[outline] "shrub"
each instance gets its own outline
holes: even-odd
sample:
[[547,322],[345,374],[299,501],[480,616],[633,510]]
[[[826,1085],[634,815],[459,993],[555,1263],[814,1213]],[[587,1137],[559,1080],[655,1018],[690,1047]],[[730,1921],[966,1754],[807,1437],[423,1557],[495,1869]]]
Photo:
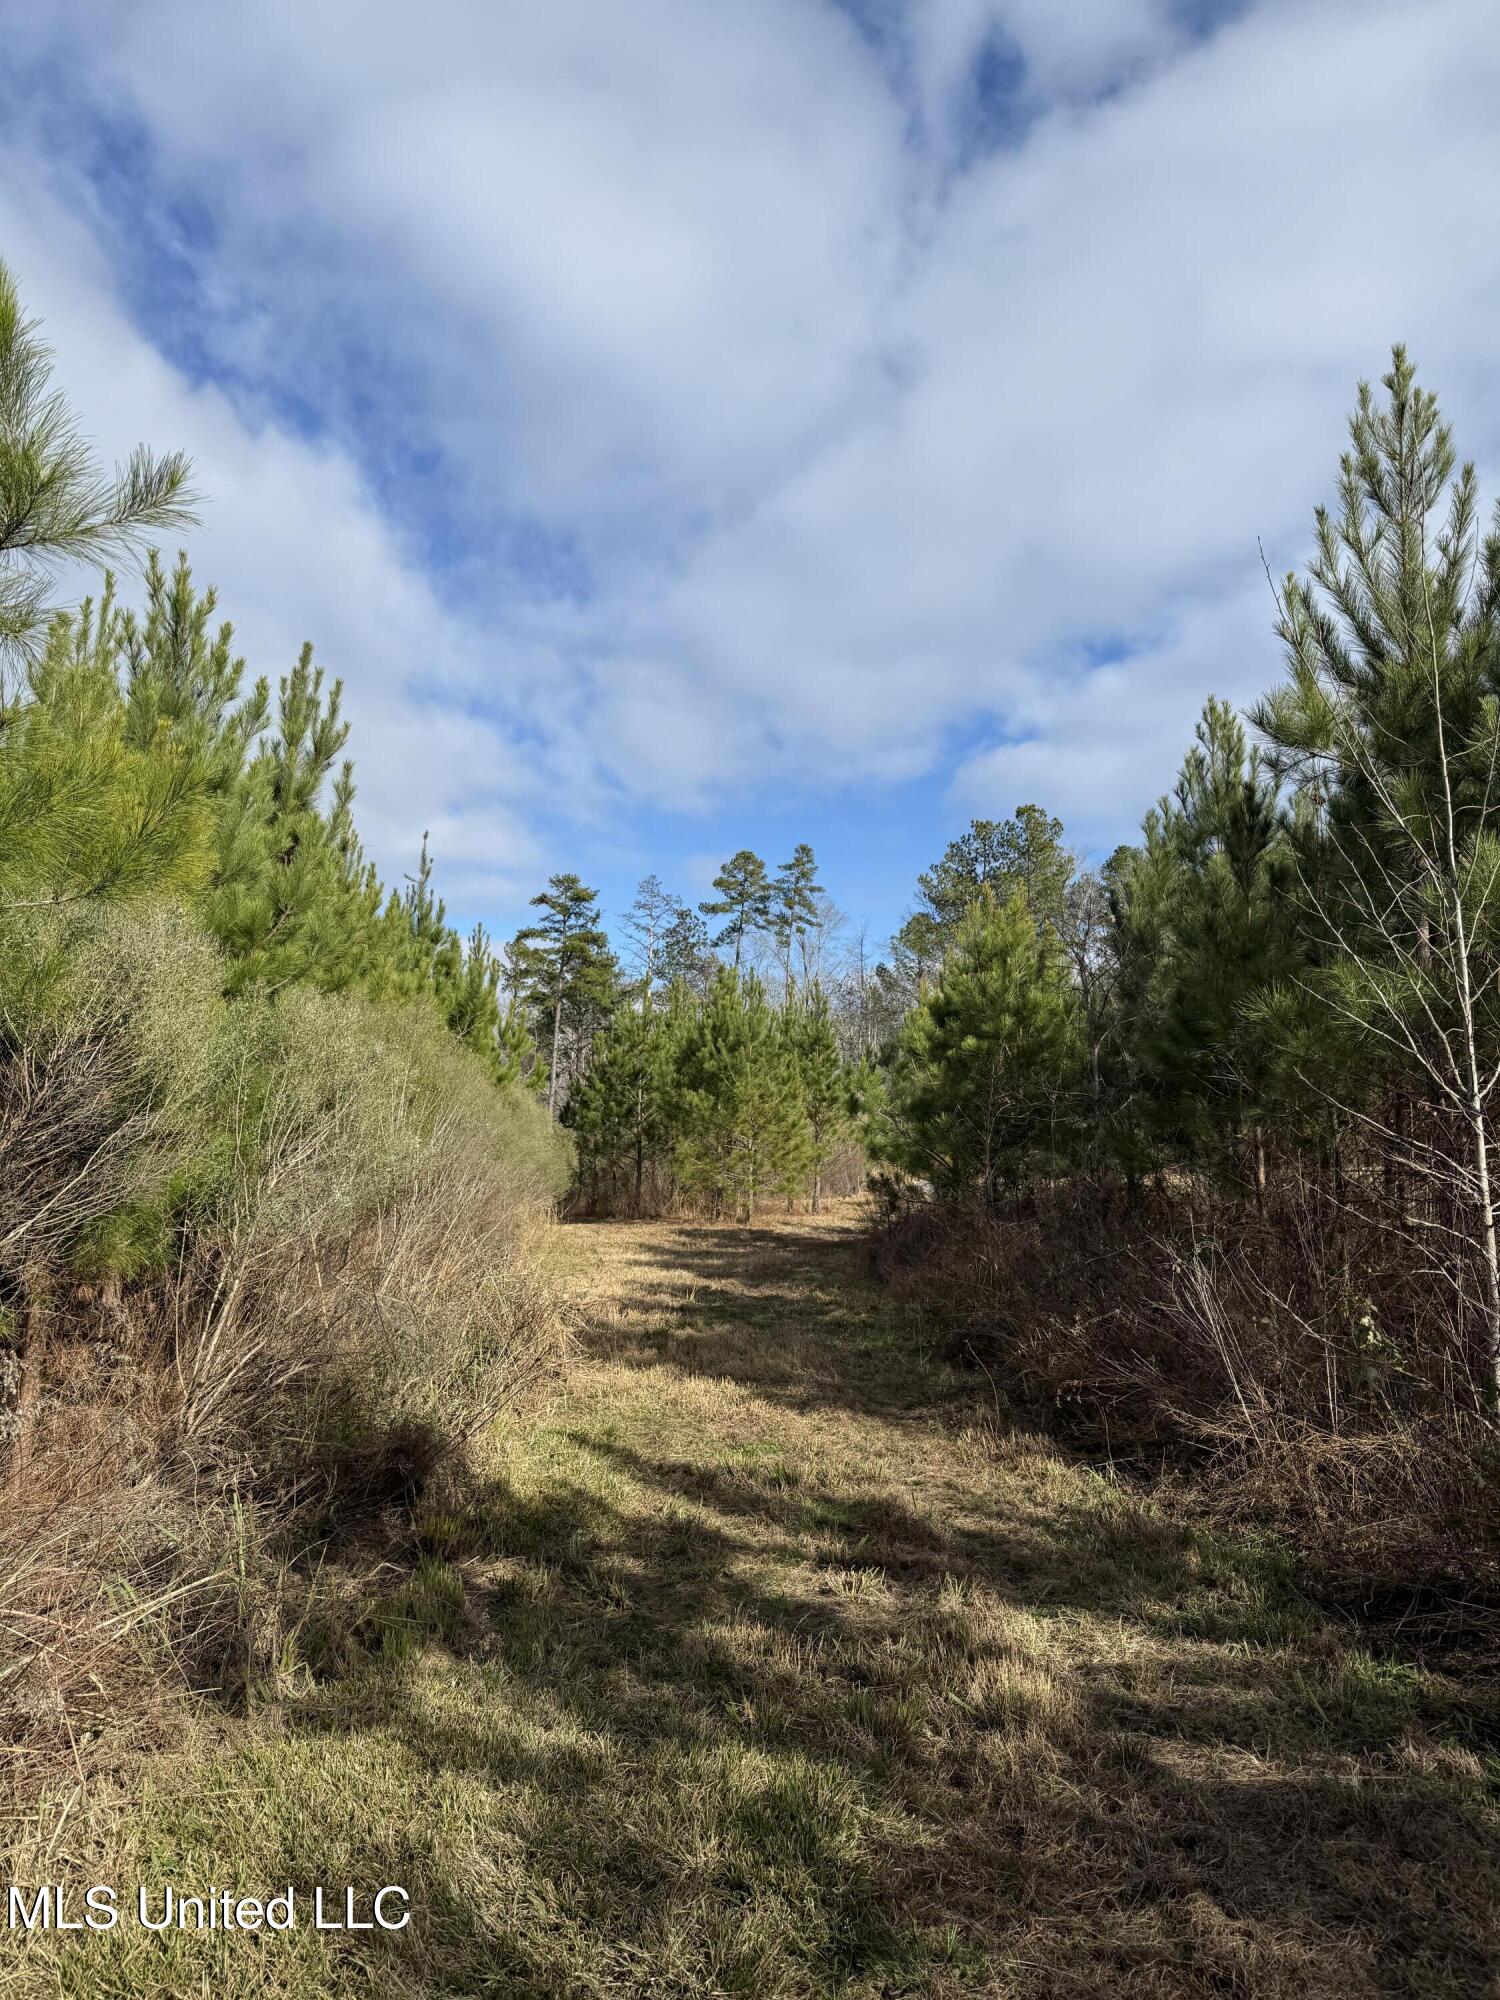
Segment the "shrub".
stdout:
[[1449,1301],[1411,1261],[1399,1229],[1381,1223],[1377,1175],[1357,1206],[1292,1173],[1275,1177],[1253,1209],[1204,1178],[1180,1175],[1128,1202],[1118,1186],[1075,1180],[1015,1201],[994,1218],[887,1186],[876,1260],[890,1283],[932,1302],[950,1327],[951,1352],[982,1371],[991,1392],[1118,1467],[1191,1474],[1200,1501],[1236,1524],[1278,1533],[1299,1550],[1325,1591],[1361,1610],[1387,1603],[1409,1613],[1406,1636],[1450,1637],[1459,1626],[1490,1650],[1500,1638],[1500,1580],[1497,1440],[1454,1332]]
[[346,1523],[412,1499],[523,1391],[550,1353],[558,1323],[533,1242],[538,1215],[569,1181],[567,1143],[524,1092],[496,1087],[489,1066],[457,1045],[430,1011],[295,988],[225,1001],[219,953],[179,912],[96,908],[48,917],[7,939],[0,976],[0,1332],[9,1439],[0,1543],[0,1713],[39,1768],[83,1734],[143,1723],[167,1688],[217,1686],[237,1699],[286,1673],[317,1585],[300,1568],[315,1537],[325,1572]]

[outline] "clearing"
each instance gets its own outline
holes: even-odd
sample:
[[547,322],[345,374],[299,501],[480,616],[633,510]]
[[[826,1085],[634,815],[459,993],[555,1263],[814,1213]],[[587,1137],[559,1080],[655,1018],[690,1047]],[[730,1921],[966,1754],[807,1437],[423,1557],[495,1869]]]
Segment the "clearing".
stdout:
[[402,1935],[92,1935],[0,1943],[5,1991],[81,1995],[660,1996],[1210,1996],[1483,1996],[1500,1980],[1494,1705],[1435,1676],[1373,1657],[1297,1597],[1284,1557],[1179,1523],[1115,1481],[986,1421],[986,1384],[933,1361],[922,1327],[867,1278],[860,1211],[744,1229],[681,1224],[577,1225],[557,1232],[577,1302],[575,1346],[547,1408],[504,1438],[464,1507],[423,1515],[419,1549],[360,1623],[354,1665],[318,1687],[289,1693],[194,1757],[161,1764],[127,1807],[90,1801],[50,1834],[49,1877],[161,1884],[267,1894],[287,1883],[408,1887],[415,1921]]

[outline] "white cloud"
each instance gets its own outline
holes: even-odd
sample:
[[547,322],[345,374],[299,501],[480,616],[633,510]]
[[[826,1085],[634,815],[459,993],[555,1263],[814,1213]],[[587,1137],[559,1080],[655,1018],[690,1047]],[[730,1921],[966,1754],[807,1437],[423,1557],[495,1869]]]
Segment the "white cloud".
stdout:
[[[358,673],[361,765],[381,840],[408,846],[426,796],[456,855],[531,860],[539,803],[600,815],[625,797],[688,806],[734,788],[882,782],[940,769],[946,744],[990,729],[997,747],[967,755],[952,797],[977,811],[1033,794],[1112,838],[1168,779],[1206,691],[1249,696],[1276,671],[1255,537],[1289,562],[1330,479],[1353,380],[1405,336],[1481,457],[1500,443],[1489,379],[1500,266],[1491,217],[1500,174],[1500,19],[1486,0],[1434,0],[1416,17],[1396,0],[1267,0],[1196,40],[1166,0],[890,0],[907,96],[844,11],[808,0],[432,2],[417,22],[395,5],[247,0],[233,21],[190,0],[64,1],[28,30],[79,50],[93,84],[144,119],[164,184],[196,191],[218,232],[198,255],[212,297],[236,301],[207,337],[255,381],[307,391],[341,442],[323,447],[248,422],[216,390],[189,391],[114,312],[94,253],[45,242],[22,161],[0,194],[0,234],[109,422],[196,450],[215,500],[207,558],[235,611],[283,658],[306,626],[332,664]],[[382,479],[386,438],[438,448],[443,488],[475,531],[459,601],[404,548]],[[967,158],[976,56],[988,43],[1018,52],[1027,117],[1003,148]],[[564,595],[515,553],[518,527],[562,545],[587,586]],[[1088,673],[1077,662],[1102,645],[1121,663]]]
[[1040,802],[1063,819],[1073,844],[1101,853],[1112,847],[1131,826],[1122,822],[1122,800],[1135,818],[1171,784],[1209,695],[1248,707],[1267,686],[1265,634],[1275,609],[1263,575],[1236,592],[1180,606],[1168,630],[1123,660],[1089,669],[1080,664],[1026,677],[1010,710],[1015,739],[975,752],[958,764],[949,797],[964,813],[994,818],[1027,801]]
[[248,426],[218,388],[189,386],[132,327],[115,302],[100,252],[85,230],[34,187],[24,205],[13,197],[25,182],[19,170],[0,172],[0,246],[23,280],[27,309],[41,317],[68,395],[105,459],[121,460],[142,436],[160,446],[190,444],[198,488],[213,496],[201,526],[184,537],[201,581],[213,580],[253,674],[286,672],[310,636],[330,677],[344,676],[358,687],[351,712],[363,828],[372,849],[393,873],[413,861],[424,826],[436,827],[449,873],[472,860],[509,873],[533,869],[537,846],[514,809],[545,790],[494,723],[415,699],[408,686],[412,670],[437,654],[452,677],[482,680],[475,632],[447,615],[429,583],[411,567],[348,457],[268,425]]

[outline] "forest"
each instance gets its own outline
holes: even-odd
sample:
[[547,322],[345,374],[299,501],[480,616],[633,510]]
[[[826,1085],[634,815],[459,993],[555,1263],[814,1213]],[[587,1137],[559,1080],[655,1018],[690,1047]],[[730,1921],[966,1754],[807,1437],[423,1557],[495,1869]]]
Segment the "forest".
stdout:
[[555,1217],[601,1230],[659,1220],[745,1234],[779,1219],[857,1213],[861,1258],[986,1418],[1167,1496],[1209,1532],[1271,1536],[1321,1602],[1477,1672],[1496,1658],[1500,1268],[1495,1111],[1500,1055],[1500,533],[1431,393],[1399,345],[1378,387],[1361,386],[1305,572],[1266,580],[1268,693],[1244,716],[1210,691],[1172,789],[1145,810],[1138,839],[1090,861],[1040,802],[972,822],[912,884],[906,920],[876,949],[843,918],[809,843],[778,863],[742,848],[695,902],[648,875],[628,910],[609,913],[578,873],[553,873],[509,942],[451,924],[425,843],[398,887],[383,882],[356,829],[357,661],[331,679],[308,645],[283,671],[245,663],[212,587],[164,549],[202,507],[187,458],[145,451],[109,475],[80,435],[13,278],[0,271],[0,1695],[14,1803],[30,1811],[94,1743],[118,1759],[176,1739],[185,1703],[241,1715],[413,1643],[392,1631],[462,1619],[444,1578],[494,1432],[524,1432],[565,1341]]

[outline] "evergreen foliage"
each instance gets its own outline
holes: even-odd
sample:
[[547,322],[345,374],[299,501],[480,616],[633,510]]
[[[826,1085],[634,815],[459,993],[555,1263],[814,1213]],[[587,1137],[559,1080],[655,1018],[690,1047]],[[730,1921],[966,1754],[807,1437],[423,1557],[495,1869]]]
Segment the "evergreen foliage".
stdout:
[[1288,826],[1274,784],[1229,705],[1210,699],[1174,792],[1147,815],[1143,850],[1114,867],[1116,945],[1122,969],[1119,1007],[1123,1042],[1133,1065],[1128,1110],[1141,1115],[1135,1120],[1178,1156],[1236,1156],[1248,1144],[1256,1185],[1264,1182],[1264,1127],[1284,1078],[1254,1005],[1274,986],[1295,976],[1302,961],[1293,892],[1296,879]]
[[358,841],[340,681],[327,682],[306,646],[275,698],[264,676],[250,684],[212,590],[198,591],[184,556],[169,571],[148,551],[141,612],[121,605],[113,575],[75,610],[43,618],[44,592],[57,563],[133,549],[148,528],[189,518],[186,460],[140,453],[112,483],[96,474],[63,399],[47,386],[47,355],[0,266],[0,519],[11,522],[0,545],[0,630],[22,661],[0,715],[0,917],[142,899],[182,902],[221,949],[226,995],[274,995],[298,984],[431,1006],[500,1083],[534,1079],[539,1067],[519,1012],[499,1006],[500,969],[481,926],[462,943],[434,894],[425,844],[417,880],[405,896],[387,895]]
[[13,910],[161,893],[193,893],[208,881],[212,866],[212,812],[199,765],[161,732],[133,741],[127,731],[128,709],[116,672],[118,622],[109,581],[99,602],[85,601],[76,614],[54,617],[40,656],[25,668],[19,693],[0,715],[0,904]]
[[680,982],[701,998],[705,995],[716,967],[716,961],[709,943],[707,927],[698,913],[686,905],[679,903],[663,934],[660,965],[662,982],[669,988]]
[[699,909],[704,916],[722,916],[728,920],[712,941],[714,949],[733,946],[733,968],[738,973],[748,940],[770,928],[776,895],[763,860],[749,849],[741,849],[725,863],[713,881],[719,897],[700,902]]
[[959,920],[942,972],[909,1016],[891,1072],[890,1095],[876,1144],[884,1157],[952,1196],[977,1191],[989,1208],[1035,1173],[1057,1172],[1067,1161],[1075,1118],[1078,1054],[1076,1001],[1055,936],[1033,920],[1024,892],[1016,890],[1000,903],[984,888]]
[[821,1209],[823,1171],[851,1129],[855,1082],[842,1059],[829,1000],[821,987],[815,983],[803,991],[795,1007],[788,1013],[786,1031],[795,1055],[807,1129],[810,1206],[815,1214]]
[[574,873],[553,874],[547,889],[531,899],[544,914],[538,923],[520,932],[516,941],[523,1000],[539,1024],[539,1039],[545,1039],[548,1066],[547,1103],[555,1113],[566,1074],[580,1067],[590,1038],[615,1005],[619,984],[618,969],[601,925],[596,894]]
[[841,1058],[827,997],[814,984],[789,1007],[776,1008],[758,977],[719,966],[703,996],[678,980],[662,1004],[626,1003],[594,1039],[588,1062],[571,1089],[563,1117],[577,1140],[581,1188],[595,1207],[626,1205],[635,1213],[684,1201],[745,1219],[770,1200],[821,1202],[824,1169],[851,1134],[853,1077]]
[[790,859],[779,866],[771,890],[768,925],[781,964],[788,995],[792,987],[794,955],[799,959],[803,984],[809,981],[808,938],[818,922],[821,887],[817,879],[817,866],[812,846],[798,842]]
[[656,1170],[670,1155],[674,1139],[680,1035],[677,1004],[686,992],[677,987],[665,1011],[645,1005],[620,1007],[595,1040],[588,1069],[571,1094],[563,1117],[577,1140],[581,1177],[596,1205],[624,1190],[633,1214],[643,1213],[648,1170]]
[[707,1200],[712,1211],[751,1221],[758,1206],[773,1198],[789,1199],[805,1185],[812,1168],[812,1147],[795,1046],[784,1016],[772,1009],[759,978],[724,968],[718,974],[703,1006],[692,1020],[679,1052],[680,1131],[675,1152],[675,1170],[685,1189]]
[[51,387],[51,357],[35,322],[25,317],[15,280],[0,261],[0,665],[6,652],[30,657],[46,634],[48,596],[56,573],[65,563],[103,563],[134,553],[151,531],[181,526],[193,517],[189,462],[180,452],[158,456],[141,447],[111,477],[100,471],[61,392]]
[[897,971],[909,982],[914,996],[938,968],[966,913],[986,888],[1000,902],[1016,890],[1024,890],[1035,919],[1061,933],[1066,924],[1068,890],[1074,874],[1074,861],[1063,845],[1063,825],[1033,804],[1023,804],[1008,821],[974,820],[964,834],[950,843],[941,860],[918,877],[918,905],[891,943]]

